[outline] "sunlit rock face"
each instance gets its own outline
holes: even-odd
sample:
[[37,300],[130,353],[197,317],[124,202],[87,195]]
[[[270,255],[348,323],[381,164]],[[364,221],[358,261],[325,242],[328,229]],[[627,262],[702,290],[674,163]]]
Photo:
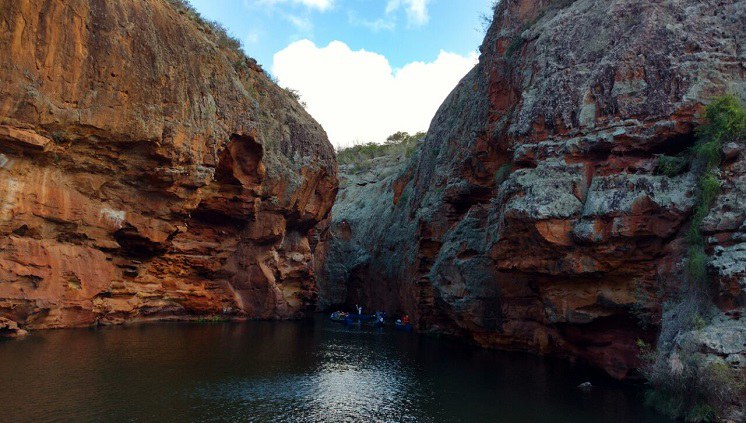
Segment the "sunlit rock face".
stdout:
[[[326,302],[361,303],[393,313],[409,313],[419,329],[463,336],[483,346],[528,351],[578,358],[601,368],[616,378],[632,377],[638,364],[637,339],[654,343],[661,326],[662,305],[679,292],[687,246],[684,237],[694,204],[696,180],[691,172],[668,178],[659,171],[658,155],[676,155],[692,146],[705,104],[726,91],[746,99],[744,76],[746,3],[729,1],[714,4],[693,0],[654,2],[624,0],[578,1],[502,0],[481,49],[480,62],[456,87],[434,118],[422,148],[395,174],[363,187],[354,184],[336,203],[322,285],[336,296]],[[723,312],[744,306],[745,298],[746,204],[743,191],[745,154],[743,140],[725,152],[722,192],[703,227]],[[365,200],[376,192],[378,202]]]
[[314,227],[328,215],[337,190],[336,159],[323,130],[288,93],[271,82],[256,63],[223,46],[220,37],[181,8],[166,0],[115,0],[27,1],[1,0],[0,5],[0,79],[0,316],[28,329],[118,323],[125,321],[206,316],[272,318],[297,318],[314,304],[316,292],[312,263]]

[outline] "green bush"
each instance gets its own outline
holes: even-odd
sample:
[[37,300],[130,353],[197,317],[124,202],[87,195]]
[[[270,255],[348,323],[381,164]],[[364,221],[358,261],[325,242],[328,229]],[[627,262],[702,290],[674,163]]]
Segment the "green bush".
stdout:
[[687,235],[688,250],[687,259],[686,296],[673,306],[665,306],[672,315],[660,332],[659,351],[654,351],[649,345],[639,342],[642,365],[641,371],[653,388],[646,396],[647,403],[671,417],[693,422],[710,422],[719,418],[717,411],[737,402],[744,387],[742,377],[720,358],[710,362],[704,356],[693,351],[672,351],[676,335],[686,331],[703,329],[707,324],[706,315],[711,303],[708,292],[707,264],[708,258],[705,249],[705,241],[700,228],[722,188],[719,173],[723,143],[742,140],[746,135],[746,109],[732,95],[716,99],[706,110],[707,123],[697,129],[698,140],[686,156],[674,157],[660,156],[658,170],[663,174],[674,176],[690,168],[697,177],[696,199],[689,231]]
[[410,157],[417,145],[426,135],[424,132],[419,132],[413,135],[400,131],[388,137],[384,144],[369,143],[361,144],[337,150],[337,160],[339,164],[346,165],[352,165],[357,171],[361,171],[370,169],[372,165],[371,160],[376,158],[385,156],[406,158]]
[[[699,197],[699,203],[703,209],[709,209],[720,191],[721,182],[717,176],[711,171],[706,173],[701,177],[699,186],[700,190]],[[706,216],[700,216],[704,218]]]
[[678,156],[671,156],[661,155],[659,158],[658,168],[659,172],[669,177],[674,177],[683,173],[688,169],[690,160],[688,156],[684,155]]
[[646,392],[646,403],[660,412],[672,418],[683,419],[688,422],[706,422],[715,421],[718,417],[718,410],[723,410],[728,405],[737,402],[744,387],[738,372],[734,371],[721,358],[708,363],[701,355],[690,352],[682,352],[680,357],[677,352],[672,355],[660,355],[649,351],[640,355],[645,365],[641,370],[655,388]]
[[216,21],[206,21],[207,24],[211,29],[217,38],[217,42],[221,47],[229,49],[237,53],[242,56],[244,56],[242,49],[242,44],[240,40],[230,35],[225,27],[220,23]]
[[692,149],[693,162],[692,167],[697,171],[699,178],[696,203],[690,229],[687,238],[690,245],[689,254],[689,276],[700,282],[704,282],[706,275],[706,263],[707,257],[703,248],[704,240],[700,231],[700,227],[720,191],[721,183],[718,174],[724,142],[737,141],[746,137],[746,108],[733,96],[727,95],[714,101],[706,110],[707,123],[697,129],[698,140]]
[[490,7],[490,14],[485,13],[480,15],[480,21],[482,26],[482,30],[485,34],[489,29],[493,22],[493,18],[496,12],[496,10],[499,4],[499,0],[493,0]]
[[227,317],[215,315],[211,315],[213,316],[206,316],[200,317],[195,320],[195,322],[200,323],[220,323],[229,321],[230,319]]
[[211,21],[206,19],[190,4],[188,0],[166,0],[181,13],[185,15],[199,26],[207,28],[207,32],[212,34],[214,42],[221,47],[228,49],[239,55],[243,60],[239,61],[238,65],[243,66],[244,60],[251,60],[245,53],[242,48],[242,44],[240,40],[230,35],[225,27],[220,23],[216,21]]
[[706,114],[707,124],[700,127],[697,131],[701,142],[695,148],[698,157],[707,159],[708,167],[719,165],[721,150],[723,143],[741,140],[746,137],[746,108],[738,99],[731,95],[727,95],[719,98],[707,107]]
[[301,96],[298,90],[292,89],[286,87],[282,89],[292,98],[301,105],[304,109],[308,107],[307,106],[306,102],[302,100]]
[[707,272],[706,268],[708,257],[704,250],[703,246],[699,245],[694,245],[689,247],[687,266],[688,274],[691,280],[696,282],[700,282],[706,279]]

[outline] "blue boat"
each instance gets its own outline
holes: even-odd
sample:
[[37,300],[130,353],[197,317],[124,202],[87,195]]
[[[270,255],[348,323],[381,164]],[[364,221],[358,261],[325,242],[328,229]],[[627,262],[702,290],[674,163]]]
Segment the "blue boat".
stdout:
[[399,320],[398,319],[395,323],[395,329],[399,331],[412,332],[413,328],[411,323],[403,323]]
[[341,322],[339,323],[345,322],[345,320],[348,315],[349,314],[341,311],[335,311],[337,312],[333,312],[330,316],[330,319],[335,322]]
[[345,323],[349,325],[355,324],[359,324],[374,321],[375,319],[375,315],[370,315],[350,313],[345,317]]

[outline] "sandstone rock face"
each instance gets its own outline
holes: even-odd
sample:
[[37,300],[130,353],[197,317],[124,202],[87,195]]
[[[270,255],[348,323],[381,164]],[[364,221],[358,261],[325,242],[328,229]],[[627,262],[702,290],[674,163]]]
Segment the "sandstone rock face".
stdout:
[[0,338],[16,338],[23,337],[27,335],[27,331],[20,328],[16,322],[6,318],[0,317]]
[[[737,1],[705,2],[693,0],[646,1],[618,0],[502,0],[483,44],[479,64],[459,83],[434,118],[423,146],[400,171],[357,195],[337,200],[323,283],[346,285],[324,289],[340,293],[329,302],[361,303],[393,313],[409,313],[419,329],[467,337],[480,345],[578,358],[599,367],[618,378],[633,377],[638,364],[637,339],[654,343],[660,328],[663,304],[679,293],[687,247],[684,237],[694,204],[696,181],[692,172],[668,178],[659,171],[658,156],[676,155],[692,146],[705,103],[727,91],[746,99],[744,31],[746,4]],[[724,188],[704,226],[724,312],[746,305],[744,261],[746,219],[743,140],[725,147]]]
[[112,0],[28,1],[0,0],[0,79],[0,315],[30,329],[118,323],[125,321],[210,316],[293,319],[314,305],[316,291],[309,234],[328,214],[337,191],[336,159],[323,130],[286,91],[273,84],[255,62],[223,45],[219,35],[176,4],[165,0]]

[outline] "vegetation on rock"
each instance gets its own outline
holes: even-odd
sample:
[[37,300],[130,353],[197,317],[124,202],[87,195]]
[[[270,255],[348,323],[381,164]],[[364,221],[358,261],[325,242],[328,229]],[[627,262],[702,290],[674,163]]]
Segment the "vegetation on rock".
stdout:
[[674,156],[662,155],[658,158],[658,172],[669,177],[674,177],[686,172],[690,164],[690,159],[688,154]]
[[426,132],[418,132],[412,135],[407,132],[400,131],[389,136],[383,145],[370,142],[340,149],[337,150],[337,160],[340,165],[348,165],[353,166],[355,170],[365,170],[369,164],[367,162],[375,158],[384,156],[408,158],[412,153],[418,144],[425,136]]
[[722,359],[709,359],[702,355],[690,350],[678,351],[664,357],[644,342],[637,341],[642,353],[641,359],[648,364],[643,369],[644,374],[655,388],[646,392],[646,403],[667,416],[683,419],[688,422],[713,422],[719,417],[719,411],[725,409],[724,405],[737,401],[738,397],[744,386],[742,378]]
[[719,173],[723,144],[746,137],[746,109],[735,97],[728,95],[718,99],[709,106],[706,113],[707,123],[698,129],[699,138],[692,150],[693,161],[692,166],[699,177],[697,199],[691,224],[687,238],[689,244],[688,263],[688,275],[693,281],[704,285],[706,280],[706,268],[707,256],[704,250],[704,239],[700,231],[700,226],[709,212],[713,202],[719,193],[721,184]]
[[[224,25],[219,22],[206,19],[190,4],[188,0],[167,0],[181,13],[186,15],[209,35],[213,36],[213,41],[219,46],[236,54],[240,58],[233,64],[237,69],[246,67],[246,62],[251,63],[251,66],[267,75],[270,80],[280,87],[279,81],[267,72],[263,70],[256,60],[248,56],[245,52],[241,40],[229,34]],[[304,108],[308,105],[302,100],[300,94],[297,90],[287,87],[282,87],[284,91]]]
[[183,14],[187,15],[189,18],[200,26],[208,29],[215,36],[215,40],[218,45],[224,48],[230,49],[241,57],[254,61],[246,55],[242,48],[242,44],[240,40],[230,35],[225,27],[220,23],[216,21],[207,20],[190,4],[188,0],[167,0]]
[[682,297],[679,304],[670,305],[672,318],[662,334],[656,351],[644,342],[639,342],[643,364],[642,371],[654,389],[648,391],[647,402],[663,413],[675,418],[681,418],[691,422],[708,422],[720,417],[719,411],[725,409],[728,404],[736,403],[744,387],[743,378],[720,357],[713,358],[698,353],[690,343],[677,341],[679,335],[688,331],[699,331],[708,325],[706,318],[710,301],[708,297],[709,285],[707,266],[709,260],[705,247],[705,241],[700,228],[720,191],[721,186],[720,171],[723,147],[726,143],[739,141],[746,137],[746,108],[734,97],[729,95],[717,99],[707,107],[706,116],[707,123],[697,129],[698,140],[687,154],[677,157],[662,156],[659,161],[659,172],[674,177],[689,168],[697,175],[697,189],[695,205],[690,227],[686,239],[689,245],[687,257],[687,270],[684,285],[687,292]]
[[[344,204],[345,220],[335,215],[332,230],[338,233],[325,265],[329,291],[347,293],[339,301],[371,303],[389,312],[407,311],[419,330],[452,334],[484,346],[576,357],[621,379],[636,375],[639,361],[634,342],[638,337],[653,345],[660,331],[670,353],[685,333],[704,359],[734,355],[718,349],[720,333],[739,340],[742,332],[734,318],[740,309],[727,315],[714,307],[712,293],[696,293],[688,285],[686,236],[699,191],[693,151],[670,160],[659,156],[694,144],[690,131],[704,120],[690,112],[692,105],[711,100],[709,93],[741,87],[743,73],[732,65],[739,62],[742,9],[729,3],[719,10],[695,0],[614,3],[556,0],[499,2],[481,48],[480,61],[456,87],[433,118],[426,141],[393,179],[380,176],[393,159],[370,159],[371,171],[352,175]],[[743,215],[742,200],[744,148],[726,143],[719,177],[724,181],[716,204],[701,227],[711,257],[693,256],[692,267],[707,261],[711,290],[723,294],[717,304],[742,301]],[[703,204],[714,185],[709,177],[702,183]],[[727,349],[741,358],[743,343],[732,343]],[[696,55],[681,55],[693,47],[700,49]],[[672,300],[681,287],[684,301]],[[341,173],[353,174],[350,166],[343,165]]]

